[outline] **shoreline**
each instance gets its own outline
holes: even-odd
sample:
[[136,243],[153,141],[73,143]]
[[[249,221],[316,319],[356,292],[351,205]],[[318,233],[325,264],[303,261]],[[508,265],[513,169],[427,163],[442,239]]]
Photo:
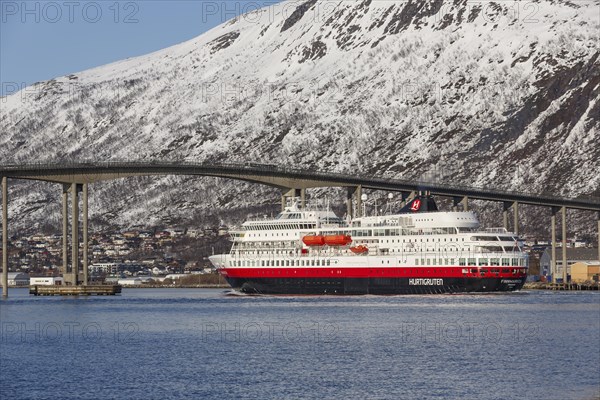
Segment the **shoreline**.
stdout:
[[[535,290],[558,291],[600,291],[600,285],[596,284],[577,284],[573,283],[565,284],[558,284],[535,282],[524,283],[522,290]],[[159,288],[170,289],[231,289],[231,286],[227,284],[197,284],[195,285],[171,285],[167,286],[157,285],[127,285],[121,287],[124,289],[155,289]],[[30,286],[8,286],[9,289],[20,289],[18,288],[28,289]]]
[[566,283],[566,284],[561,283],[553,284],[555,283],[539,282],[528,282],[524,284],[522,289],[529,290],[537,290],[560,291],[600,291],[600,286],[598,283],[588,284]]
[[[171,286],[149,285],[140,285],[122,286],[122,288],[140,289],[152,289],[159,288],[172,289],[195,288],[201,289],[202,288],[224,288],[222,289],[232,288],[228,285],[224,284],[200,284],[198,285],[181,285]],[[8,286],[9,289],[29,289],[29,286]]]

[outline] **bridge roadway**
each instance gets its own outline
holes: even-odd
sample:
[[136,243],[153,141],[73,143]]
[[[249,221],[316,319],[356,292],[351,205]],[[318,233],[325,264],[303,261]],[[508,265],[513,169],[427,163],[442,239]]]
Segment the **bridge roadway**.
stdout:
[[[513,231],[518,234],[518,203],[551,208],[553,265],[552,274],[556,282],[556,214],[562,213],[562,246],[566,247],[566,208],[596,211],[598,216],[598,229],[600,234],[600,197],[585,197],[569,198],[546,194],[523,193],[519,192],[417,181],[359,176],[340,173],[282,167],[266,164],[167,162],[138,161],[132,162],[56,163],[45,163],[14,165],[0,165],[0,177],[2,181],[2,225],[3,239],[2,276],[3,296],[7,296],[8,248],[8,198],[7,182],[9,178],[44,181],[62,184],[63,236],[63,273],[65,280],[75,284],[87,284],[88,242],[88,184],[103,181],[138,176],[180,175],[222,177],[269,185],[282,190],[282,205],[285,201],[285,197],[300,196],[304,207],[305,189],[320,187],[348,187],[347,207],[349,215],[361,215],[361,189],[369,189],[402,192],[402,199],[406,199],[418,191],[428,191],[435,195],[453,197],[455,210],[461,203],[464,211],[468,209],[468,199],[474,199],[500,202],[504,204],[503,217],[504,227],[508,229],[508,210],[513,208]],[[83,192],[83,281],[79,279],[79,192]],[[68,257],[68,198],[70,193],[72,201],[72,258],[69,274]],[[566,252],[563,252],[563,265],[567,265]],[[356,203],[356,212],[352,213],[353,197]],[[566,283],[567,271],[563,267],[563,278]]]
[[98,163],[48,164],[0,165],[0,177],[46,181],[60,183],[71,183],[84,184],[135,176],[170,175],[191,175],[230,178],[259,183],[285,189],[303,189],[319,187],[360,187],[368,189],[402,192],[423,191],[427,190],[436,195],[453,197],[526,204],[551,207],[562,207],[594,211],[600,211],[600,197],[588,197],[568,198],[546,194],[524,193],[427,182],[371,177],[355,176],[347,174],[281,167],[271,165],[255,164],[169,162],[102,162]]

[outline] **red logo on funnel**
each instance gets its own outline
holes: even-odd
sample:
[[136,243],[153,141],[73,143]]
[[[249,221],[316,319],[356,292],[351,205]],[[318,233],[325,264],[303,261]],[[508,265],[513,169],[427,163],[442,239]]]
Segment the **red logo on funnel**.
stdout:
[[415,199],[412,204],[410,209],[413,211],[417,211],[419,210],[421,205],[421,201],[419,199]]

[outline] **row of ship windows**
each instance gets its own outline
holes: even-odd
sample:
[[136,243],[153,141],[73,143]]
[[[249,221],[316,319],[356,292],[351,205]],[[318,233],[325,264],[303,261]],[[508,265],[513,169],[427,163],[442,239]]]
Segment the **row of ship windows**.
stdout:
[[[404,239],[403,238],[402,243],[412,243],[423,242],[423,239],[420,239],[418,242],[417,239],[411,240],[413,239]],[[447,238],[444,238],[444,242],[450,241],[450,242],[454,241],[458,242],[459,238],[454,239],[450,237],[448,241]],[[437,242],[441,242],[441,241],[440,237],[439,239],[438,237]],[[435,238],[434,240],[432,237],[431,242],[435,242]],[[425,242],[429,242],[429,239],[426,239]],[[464,242],[464,238],[460,238],[462,239],[460,240]],[[392,239],[392,243],[396,242],[394,241],[396,240]],[[380,240],[381,243],[383,243],[383,240]],[[389,240],[386,240],[387,243],[389,243]],[[398,243],[400,243],[400,240],[398,240]]]
[[[432,235],[437,234],[442,235],[453,234],[457,234],[457,228],[431,228],[428,230],[418,229],[420,230],[401,228],[391,229],[371,229],[323,232],[319,234],[328,235],[337,235],[342,234],[361,237],[362,236],[399,236],[422,235]],[[316,224],[283,224],[279,225],[261,225],[245,227],[246,231],[267,230],[265,231],[288,230],[307,230],[316,229]],[[517,240],[517,238],[504,236],[500,237],[492,236],[479,236],[469,238],[475,241],[506,241]],[[472,230],[459,229],[460,232],[467,232]],[[248,236],[258,236],[255,233]]]
[[[522,250],[518,247],[498,246],[465,246],[463,247],[453,246],[449,248],[445,247],[409,246],[401,246],[397,248],[381,248],[381,251],[390,253],[411,254],[426,252],[436,252],[440,251],[451,252],[457,252],[461,251],[465,252],[488,253],[512,253]],[[299,251],[294,242],[288,242],[270,243],[241,244],[237,245],[231,249],[231,254],[239,253],[248,254],[297,254]],[[369,246],[370,243],[364,241],[357,243]],[[378,242],[384,245],[384,240]],[[390,241],[385,241],[388,245]]]
[[243,267],[286,267],[300,266],[304,267],[311,266],[331,266],[331,259],[325,259],[322,260],[318,259],[307,259],[305,260],[247,260],[236,260],[232,261],[232,266]]
[[[380,249],[384,252],[391,253],[397,253],[402,254],[406,253],[407,255],[412,254],[427,252],[437,252],[436,248],[427,248],[416,248],[384,249]],[[446,252],[469,252],[470,248],[468,247],[462,248],[453,248]]]
[[[263,235],[266,237],[289,237],[291,233],[287,232],[283,233],[273,233]],[[418,240],[417,239],[411,240],[413,239],[403,239],[402,242],[405,243],[412,243],[423,242],[424,240],[422,238]],[[443,241],[445,242],[450,241],[450,242],[454,241],[458,242],[459,238],[444,238]],[[250,237],[260,237],[263,236],[259,233],[251,233],[247,235]],[[321,234],[332,234],[334,233],[324,232]],[[436,241],[441,242],[442,241],[440,237]],[[464,242],[465,241],[464,237],[459,240]],[[431,242],[436,242],[432,237]],[[394,243],[396,239],[392,239],[392,243]],[[425,239],[425,242],[429,242],[429,239]],[[293,232],[291,236],[296,236]],[[376,235],[374,236],[384,236],[384,235]],[[386,237],[391,235],[385,235]],[[400,241],[398,238],[398,244]],[[360,235],[354,235],[357,236],[362,236]],[[389,243],[389,238],[387,242]]]
[[[524,258],[501,258],[503,259],[495,258],[477,258],[479,259],[471,258],[467,259],[463,258],[458,258],[458,265],[461,266],[512,266],[524,266]],[[455,259],[453,258],[438,259],[434,258],[418,258],[414,260],[416,266],[431,266],[440,265],[438,266],[447,265],[454,265]],[[382,260],[381,264],[390,264],[390,260]]]
[[[232,265],[238,267],[291,267],[296,266],[300,267],[315,266],[331,266],[331,259],[306,259],[304,260],[236,260],[232,261]],[[473,259],[458,258],[458,262],[459,266],[521,266],[526,266],[526,261],[522,258],[508,258],[498,259],[494,258],[490,259],[486,258]],[[415,260],[415,266],[454,265],[455,258],[437,259],[426,259],[423,258]],[[382,260],[381,264],[390,264],[390,260]]]
[[363,236],[402,236],[425,235],[447,235],[449,234],[454,235],[458,233],[457,228],[429,228],[423,229],[401,228],[386,228],[384,229],[364,229],[326,232],[322,232],[323,235],[336,235],[341,234],[360,237]]
[[[264,234],[265,237],[280,237],[278,236],[284,237],[284,236],[288,237],[290,236],[289,232],[285,232],[285,233],[278,234],[280,233],[268,234]],[[261,235],[260,233],[256,234],[250,234],[247,236],[252,237],[261,237]],[[292,236],[296,236],[293,232],[292,235]]]
[[467,259],[463,258],[459,258],[459,266],[473,266],[477,265],[482,266],[525,266],[526,262],[524,258],[487,258],[469,258]]
[[[242,255],[247,254],[281,254],[298,255],[299,253],[297,249],[290,247],[291,248],[276,250],[257,250],[250,248],[240,248],[232,249],[230,254],[238,254]],[[437,252],[435,248],[402,248],[398,249],[380,249],[384,252],[398,254],[412,254],[428,252]],[[502,253],[502,248],[494,249],[483,248],[478,250],[477,252],[488,253]],[[453,253],[462,251],[465,252],[469,252],[472,250],[468,247],[457,248],[450,249]],[[476,265],[475,261],[469,261],[468,265]],[[510,265],[512,264],[507,264],[503,261],[502,264],[490,264],[493,265]],[[498,258],[492,258],[490,262],[495,263]],[[510,253],[512,249],[508,249],[504,252]],[[503,258],[502,260],[509,260],[508,258]],[[451,261],[450,264],[454,264],[454,261]],[[455,260],[452,258],[446,260]],[[467,264],[458,264],[462,266]],[[480,260],[488,260],[483,258]],[[480,264],[484,266],[488,264]],[[345,253],[352,254],[347,252]]]
[[[518,265],[523,266],[523,258],[511,258],[513,259],[505,258],[500,259],[498,258],[480,258],[476,259],[474,258],[466,260],[465,258],[459,258],[458,265],[461,266],[473,266],[477,265],[482,266],[514,266]],[[438,259],[436,264],[436,259],[425,259],[421,258],[420,261],[421,265],[453,265],[455,259]],[[416,259],[416,265],[419,265],[419,259]],[[442,262],[445,261],[445,264]]]
[[[281,248],[281,250],[257,250],[247,247],[249,248],[236,248],[231,250],[230,254],[249,255],[274,254],[278,255],[279,254],[297,255],[301,254],[306,255],[309,253],[301,253],[293,247]],[[407,249],[402,248],[398,249],[381,249],[381,251],[385,253],[412,254],[428,252],[437,252],[435,248],[409,248]],[[451,252],[469,252],[471,248],[467,247],[462,248],[455,248],[451,249]],[[345,251],[346,254],[354,254],[348,251]],[[502,250],[498,251],[502,253]]]
[[[326,231],[319,232],[322,235],[336,235],[343,234],[357,237],[374,236],[404,236],[430,234],[439,234],[441,235],[456,234],[455,228],[448,228],[448,230],[442,230],[434,232],[415,231],[404,229],[378,229],[370,230]],[[253,230],[264,230],[273,231],[285,229],[299,229],[306,230],[315,229],[317,225],[311,224],[300,224],[299,226],[287,225],[275,226],[263,229],[263,227],[252,227]],[[248,236],[252,237],[261,236],[261,233],[249,233]],[[265,234],[265,236],[280,236],[278,232],[277,233]],[[498,237],[486,237],[491,241],[497,241]],[[281,237],[285,235],[281,232]],[[285,236],[290,236],[287,232]],[[450,241],[455,240],[450,237]],[[479,241],[484,239],[475,239]],[[465,241],[463,237],[461,241]],[[456,238],[457,242],[460,239]],[[472,237],[471,240],[475,240]],[[432,239],[433,242],[436,239]]]
[[266,225],[255,225],[246,227],[247,230],[267,230],[269,231],[285,229],[293,229],[297,230],[304,229],[302,230],[311,229],[315,229],[317,224],[311,223],[305,223],[303,224],[288,224]]
[[[432,222],[435,220],[433,219],[419,218],[421,219],[415,219],[415,221],[420,222]],[[473,220],[473,218],[462,217],[458,217],[455,219],[460,220]]]
[[[432,222],[435,220],[433,219],[422,218],[420,219],[415,219],[415,221],[420,222]],[[457,220],[473,220],[473,218],[463,217],[457,217]]]

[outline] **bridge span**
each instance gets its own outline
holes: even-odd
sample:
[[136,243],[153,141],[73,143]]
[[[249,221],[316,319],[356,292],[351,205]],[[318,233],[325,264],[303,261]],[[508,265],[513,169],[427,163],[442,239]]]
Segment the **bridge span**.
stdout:
[[[282,190],[282,206],[287,197],[300,197],[304,207],[306,189],[321,187],[348,187],[347,210],[349,215],[360,215],[362,189],[369,189],[400,192],[403,200],[410,198],[418,191],[428,191],[435,195],[453,198],[453,208],[467,210],[469,198],[503,203],[503,226],[508,229],[508,211],[512,208],[514,232],[518,234],[518,204],[524,204],[547,207],[551,210],[553,265],[555,272],[556,216],[560,211],[562,218],[562,245],[566,248],[566,208],[597,212],[600,251],[600,197],[584,197],[570,198],[547,194],[527,193],[430,182],[356,175],[307,169],[299,169],[267,164],[209,163],[146,161],[129,162],[39,163],[18,165],[0,165],[0,177],[2,181],[2,196],[3,270],[2,277],[3,295],[7,296],[8,250],[8,189],[8,179],[19,179],[43,181],[62,184],[63,236],[63,273],[66,279],[74,284],[79,283],[79,193],[82,193],[83,235],[83,266],[82,283],[87,285],[88,243],[88,185],[97,182],[139,176],[183,175],[219,177],[247,181],[272,186]],[[72,230],[72,263],[68,266],[68,200],[71,194]],[[563,265],[566,265],[566,252],[563,252]],[[566,283],[566,268],[563,268],[563,277]]]

